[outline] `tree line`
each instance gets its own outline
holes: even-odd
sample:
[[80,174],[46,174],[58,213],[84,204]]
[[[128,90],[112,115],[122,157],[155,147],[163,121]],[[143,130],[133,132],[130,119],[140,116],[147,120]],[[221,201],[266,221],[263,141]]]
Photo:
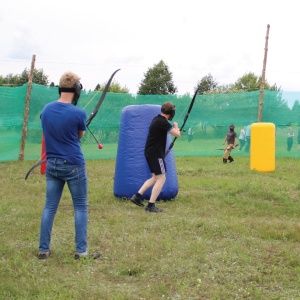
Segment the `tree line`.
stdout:
[[[162,59],[158,63],[151,67],[144,73],[144,76],[141,81],[138,88],[137,94],[144,95],[167,95],[176,94],[178,90],[173,80],[173,75],[168,66]],[[262,82],[262,77],[256,75],[252,72],[248,72],[237,79],[237,81],[231,84],[224,85],[220,85],[210,73],[200,79],[196,84],[194,91],[198,90],[198,94],[217,94],[230,93],[249,92],[259,90]],[[28,81],[30,70],[26,68],[19,74],[13,74],[11,73],[5,76],[0,76],[0,86],[20,86],[26,84]],[[44,69],[34,69],[33,74],[33,82],[42,85],[57,86],[53,82],[49,83],[49,76],[45,74]],[[120,82],[113,81],[108,91],[115,93],[129,93],[129,89],[125,86],[121,86]],[[272,85],[265,81],[265,89],[276,91],[280,91],[280,88],[277,87],[276,83]],[[96,84],[94,91],[103,91],[106,85],[106,82]]]

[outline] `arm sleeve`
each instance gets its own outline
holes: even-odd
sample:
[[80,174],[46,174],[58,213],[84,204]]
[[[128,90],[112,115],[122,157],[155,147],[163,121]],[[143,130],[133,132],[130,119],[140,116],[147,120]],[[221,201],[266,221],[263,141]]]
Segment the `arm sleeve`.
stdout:
[[79,131],[85,131],[86,129],[86,123],[87,115],[85,111],[83,110],[82,110],[80,118],[80,122],[78,128]]

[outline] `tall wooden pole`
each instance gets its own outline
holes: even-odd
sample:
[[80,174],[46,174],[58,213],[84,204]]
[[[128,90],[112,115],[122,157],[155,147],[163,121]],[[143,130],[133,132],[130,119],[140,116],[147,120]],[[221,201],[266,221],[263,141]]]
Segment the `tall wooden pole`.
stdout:
[[33,74],[34,72],[36,55],[32,55],[31,69],[29,74],[28,83],[26,98],[24,113],[23,125],[22,130],[22,135],[20,148],[19,157],[19,161],[23,161],[24,159],[25,142],[26,138],[27,129],[29,110],[30,102],[30,98],[32,86]]
[[267,58],[268,46],[269,32],[270,26],[268,23],[267,27],[267,31],[265,41],[264,58],[263,62],[262,79],[260,89],[259,105],[258,112],[258,122],[261,122],[262,120],[263,99],[264,94],[265,78],[266,68]]

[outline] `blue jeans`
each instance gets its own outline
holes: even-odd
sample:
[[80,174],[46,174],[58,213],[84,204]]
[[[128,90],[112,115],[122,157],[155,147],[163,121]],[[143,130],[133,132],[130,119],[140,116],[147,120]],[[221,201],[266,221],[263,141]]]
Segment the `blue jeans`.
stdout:
[[69,165],[66,160],[53,158],[49,158],[47,161],[46,174],[46,201],[42,216],[40,231],[40,240],[39,251],[44,252],[50,251],[51,233],[55,216],[62,194],[65,183],[67,182],[70,193],[72,198],[74,210],[76,252],[83,253],[87,251],[87,230],[88,214],[87,191],[87,174],[85,165]]

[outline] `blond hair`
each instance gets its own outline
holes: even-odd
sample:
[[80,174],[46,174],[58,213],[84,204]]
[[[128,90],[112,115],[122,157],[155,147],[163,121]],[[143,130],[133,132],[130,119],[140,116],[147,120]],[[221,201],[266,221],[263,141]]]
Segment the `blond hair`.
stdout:
[[81,78],[76,74],[72,72],[65,72],[61,77],[59,83],[59,87],[64,88],[72,88],[74,87],[76,82],[78,82]]

